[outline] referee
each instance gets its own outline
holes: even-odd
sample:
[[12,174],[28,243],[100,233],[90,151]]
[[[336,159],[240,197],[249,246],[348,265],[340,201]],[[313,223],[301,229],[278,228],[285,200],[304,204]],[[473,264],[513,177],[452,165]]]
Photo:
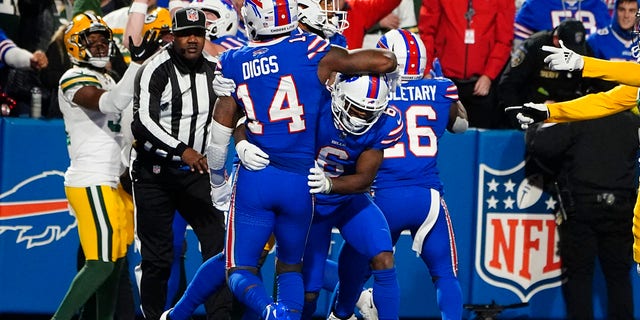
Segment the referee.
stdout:
[[[173,258],[172,223],[177,209],[191,226],[198,238],[204,260],[222,251],[224,243],[224,216],[222,212],[214,208],[210,195],[209,173],[206,159],[203,155],[211,124],[213,108],[216,98],[210,85],[214,77],[215,60],[202,52],[205,40],[205,14],[196,8],[184,8],[177,11],[173,19],[172,30],[174,41],[172,47],[152,59],[137,75],[134,98],[134,118],[132,129],[135,139],[135,157],[131,169],[136,210],[137,233],[141,246],[141,304],[146,320],[158,320],[164,309],[167,293],[167,283]],[[213,305],[207,303],[209,314],[215,310],[229,310],[232,296],[228,290],[223,290]],[[216,318],[227,318],[216,314]]]

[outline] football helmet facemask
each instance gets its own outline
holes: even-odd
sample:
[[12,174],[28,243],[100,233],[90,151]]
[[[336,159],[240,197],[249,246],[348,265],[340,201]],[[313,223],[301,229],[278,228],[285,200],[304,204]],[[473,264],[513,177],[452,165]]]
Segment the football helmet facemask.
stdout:
[[[112,30],[107,25],[102,18],[90,11],[76,15],[66,29],[63,40],[72,64],[88,64],[98,68],[104,68],[109,61],[109,59],[114,53],[114,46]],[[88,35],[97,32],[102,33],[105,37],[107,42],[108,48],[106,56],[100,57],[93,57],[89,49],[92,44],[88,42]]]
[[388,104],[388,99],[389,87],[384,76],[372,75],[361,75],[357,76],[339,75],[332,91],[332,103],[331,107],[333,115],[334,123],[336,127],[354,135],[361,135],[367,132],[378,120]]
[[258,40],[260,36],[270,36],[288,33],[296,29],[298,25],[298,7],[296,1],[288,0],[245,0],[244,4],[241,11],[245,24],[247,37],[252,40]]
[[339,0],[319,0],[322,10],[326,14],[327,18],[327,23],[325,23],[323,27],[323,31],[327,37],[330,37],[337,33],[342,34],[344,30],[349,27],[349,23],[347,20],[347,12],[343,10],[339,6]]
[[211,40],[213,40],[221,37],[227,35],[235,36],[237,34],[239,21],[237,14],[232,4],[229,0],[193,0],[190,5],[206,12],[212,12],[219,18],[215,20],[211,20],[207,19],[207,37]]
[[400,79],[404,81],[422,79],[427,65],[427,55],[425,46],[421,39],[415,34],[409,31],[401,29],[396,29],[387,32],[378,40],[377,47],[390,50],[395,53],[398,63],[398,69],[400,73]]

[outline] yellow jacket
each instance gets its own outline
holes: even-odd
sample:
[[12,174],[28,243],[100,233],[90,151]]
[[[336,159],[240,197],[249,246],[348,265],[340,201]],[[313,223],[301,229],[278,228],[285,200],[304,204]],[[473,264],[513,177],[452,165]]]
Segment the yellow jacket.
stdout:
[[[571,101],[548,104],[550,116],[547,122],[564,122],[599,118],[636,107],[638,100],[638,87],[640,87],[640,64],[632,62],[608,61],[583,56],[584,60],[583,77],[598,78],[621,83],[609,91],[585,96]],[[636,262],[640,263],[640,191],[635,205],[632,231],[634,236],[633,255]]]

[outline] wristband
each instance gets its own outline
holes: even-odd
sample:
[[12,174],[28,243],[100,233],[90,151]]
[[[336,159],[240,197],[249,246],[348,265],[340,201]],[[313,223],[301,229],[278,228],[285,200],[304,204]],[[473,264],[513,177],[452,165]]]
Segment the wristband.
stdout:
[[132,13],[139,13],[144,14],[146,15],[148,7],[148,4],[139,2],[133,2],[130,7],[129,11],[130,15]]

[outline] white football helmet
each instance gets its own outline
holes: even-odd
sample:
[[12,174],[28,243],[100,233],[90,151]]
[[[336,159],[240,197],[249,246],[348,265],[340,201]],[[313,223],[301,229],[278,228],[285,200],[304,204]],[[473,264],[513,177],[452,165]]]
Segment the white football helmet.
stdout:
[[347,20],[347,12],[342,9],[339,4],[339,0],[320,0],[320,5],[324,12],[327,16],[327,23],[325,23],[323,30],[328,37],[330,37],[337,33],[342,34],[344,30],[348,28],[349,24]]
[[[340,21],[339,17],[344,16],[341,14],[339,15],[334,13],[330,13],[321,6],[321,2],[326,5],[327,0],[298,0],[298,18],[299,22],[313,29],[314,33],[318,34],[328,39],[337,33],[341,33],[345,29],[340,27]],[[346,16],[346,11],[343,15]],[[348,22],[343,25],[348,25]]]
[[241,11],[246,27],[247,37],[252,40],[256,40],[260,36],[269,36],[287,33],[296,29],[298,25],[298,8],[296,0],[245,0],[244,4]]
[[401,29],[397,29],[389,31],[382,36],[377,43],[377,47],[390,50],[395,53],[398,63],[398,69],[400,73],[400,79],[404,81],[411,80],[422,79],[427,65],[427,55],[425,46],[421,39],[415,34],[409,31]]
[[219,18],[215,20],[211,20],[207,19],[207,37],[212,40],[227,35],[235,36],[237,32],[239,23],[237,14],[232,3],[228,0],[193,0],[190,5],[191,7],[195,7],[204,11],[212,12]]
[[339,75],[332,91],[332,110],[334,122],[336,127],[354,135],[361,135],[365,133],[374,125],[388,105],[388,99],[389,87],[385,76],[371,74],[369,75],[358,75],[354,76],[344,75]]

